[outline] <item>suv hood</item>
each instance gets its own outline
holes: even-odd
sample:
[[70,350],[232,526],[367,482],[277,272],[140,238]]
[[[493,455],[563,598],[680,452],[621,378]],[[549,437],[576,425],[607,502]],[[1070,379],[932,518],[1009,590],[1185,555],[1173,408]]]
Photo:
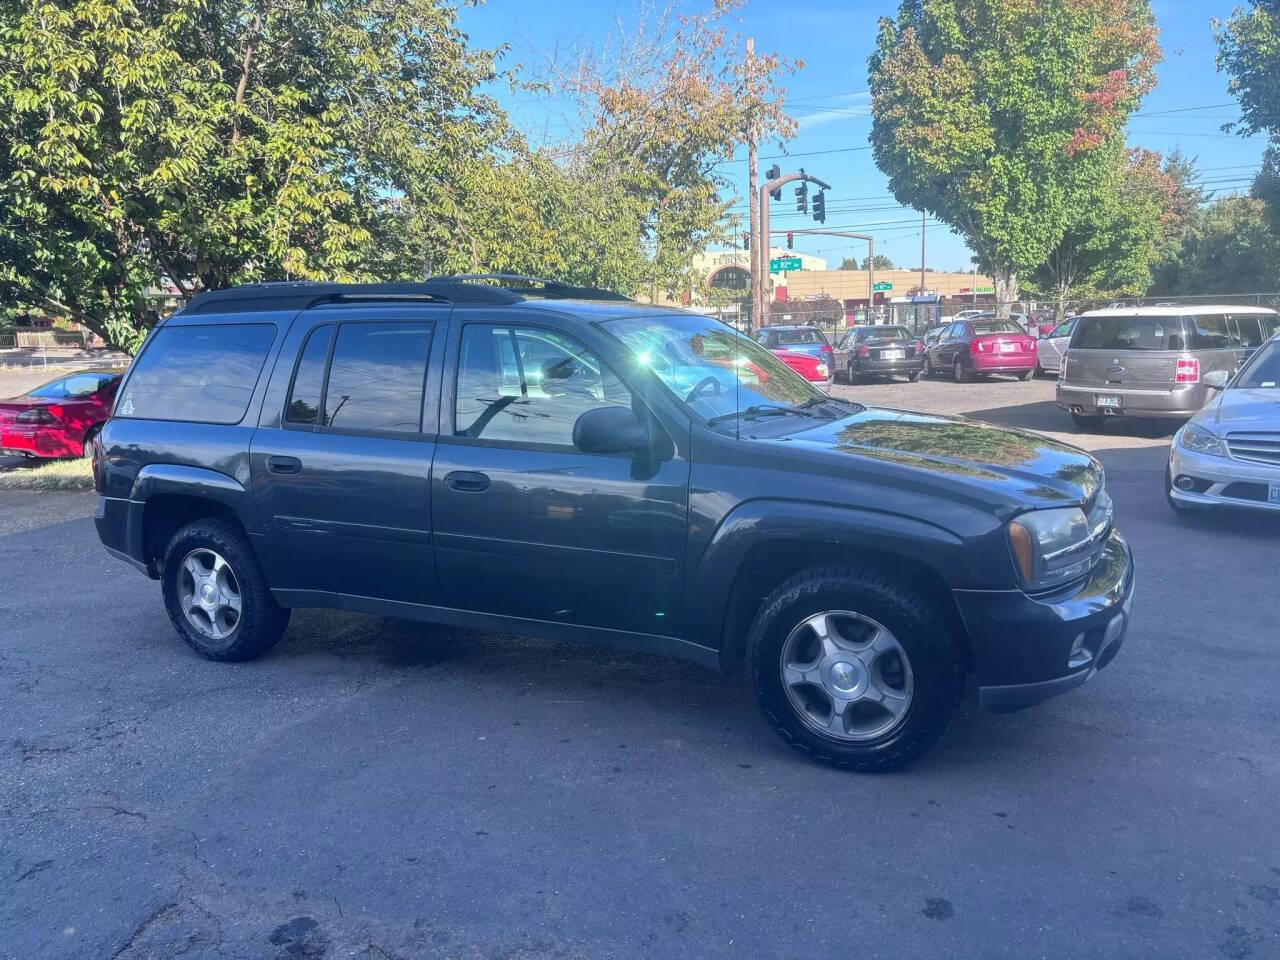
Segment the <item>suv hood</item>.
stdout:
[[1206,408],[1194,419],[1208,422],[1226,429],[1253,429],[1280,430],[1280,392],[1273,388],[1263,389],[1229,389],[1222,392],[1219,402]]
[[1027,431],[993,426],[961,418],[870,407],[852,417],[820,423],[788,437],[792,443],[841,456],[853,455],[893,463],[928,475],[937,480],[985,489],[987,494],[1013,504],[1033,503],[1051,505],[1088,502],[1103,484],[1104,469],[1094,457],[1079,448]]

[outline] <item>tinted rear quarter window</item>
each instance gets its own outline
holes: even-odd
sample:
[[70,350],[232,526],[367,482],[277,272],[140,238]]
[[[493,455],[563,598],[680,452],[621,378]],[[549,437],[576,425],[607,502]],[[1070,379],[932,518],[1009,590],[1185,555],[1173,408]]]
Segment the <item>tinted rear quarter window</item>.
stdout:
[[1135,350],[1143,351],[1180,350],[1185,348],[1181,319],[1175,316],[1125,315],[1081,317],[1070,343],[1070,349],[1092,349],[1116,351]]
[[1194,315],[1185,318],[1187,329],[1189,348],[1193,350],[1226,349],[1236,345],[1230,330],[1226,316],[1220,315]]
[[114,414],[119,417],[222,424],[234,424],[242,421],[277,330],[274,324],[165,325],[155,335],[135,364]]

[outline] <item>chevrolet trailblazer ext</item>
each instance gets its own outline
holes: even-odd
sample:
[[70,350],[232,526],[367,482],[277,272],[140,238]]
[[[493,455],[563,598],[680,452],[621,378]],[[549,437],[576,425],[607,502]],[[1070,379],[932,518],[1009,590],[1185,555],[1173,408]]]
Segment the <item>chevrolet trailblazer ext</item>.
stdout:
[[1036,435],[950,418],[868,407],[824,395],[760,345],[711,318],[634,303],[615,294],[516,277],[458,277],[395,285],[265,284],[202,294],[156,328],[132,365],[94,452],[97,530],[108,551],[161,582],[167,612],[181,638],[206,658],[245,661],[279,641],[294,607],[326,607],[676,655],[720,671],[745,663],[767,720],[788,743],[814,759],[860,771],[897,768],[926,752],[942,734],[972,670],[984,705],[1001,711],[1022,708],[1080,685],[1114,658],[1125,632],[1134,579],[1130,549],[1114,528],[1102,467],[1086,452]]

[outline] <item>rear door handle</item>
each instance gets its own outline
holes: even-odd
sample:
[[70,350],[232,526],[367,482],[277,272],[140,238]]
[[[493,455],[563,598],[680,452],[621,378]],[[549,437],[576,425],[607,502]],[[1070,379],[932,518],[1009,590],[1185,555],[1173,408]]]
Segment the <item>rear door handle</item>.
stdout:
[[484,492],[489,486],[490,481],[488,476],[482,473],[465,471],[453,471],[444,477],[444,483],[452,489],[462,492]]
[[289,456],[270,456],[267,460],[267,467],[268,471],[276,474],[296,474],[300,472],[302,466],[301,461],[297,458]]

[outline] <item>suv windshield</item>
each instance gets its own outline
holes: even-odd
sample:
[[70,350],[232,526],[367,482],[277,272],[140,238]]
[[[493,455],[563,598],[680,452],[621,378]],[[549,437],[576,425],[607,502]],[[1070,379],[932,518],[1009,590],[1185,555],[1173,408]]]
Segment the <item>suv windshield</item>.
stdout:
[[1176,316],[1127,315],[1082,317],[1070,344],[1070,349],[1127,350],[1180,350],[1186,348],[1181,319]]
[[1280,381],[1280,341],[1273,340],[1259,350],[1242,372],[1234,388],[1253,389],[1276,389]]
[[683,403],[705,420],[745,411],[754,407],[780,407],[817,406],[829,398],[768,350],[724,324],[703,316],[666,315],[650,317],[614,319],[601,326],[627,348],[636,364],[650,369]]

